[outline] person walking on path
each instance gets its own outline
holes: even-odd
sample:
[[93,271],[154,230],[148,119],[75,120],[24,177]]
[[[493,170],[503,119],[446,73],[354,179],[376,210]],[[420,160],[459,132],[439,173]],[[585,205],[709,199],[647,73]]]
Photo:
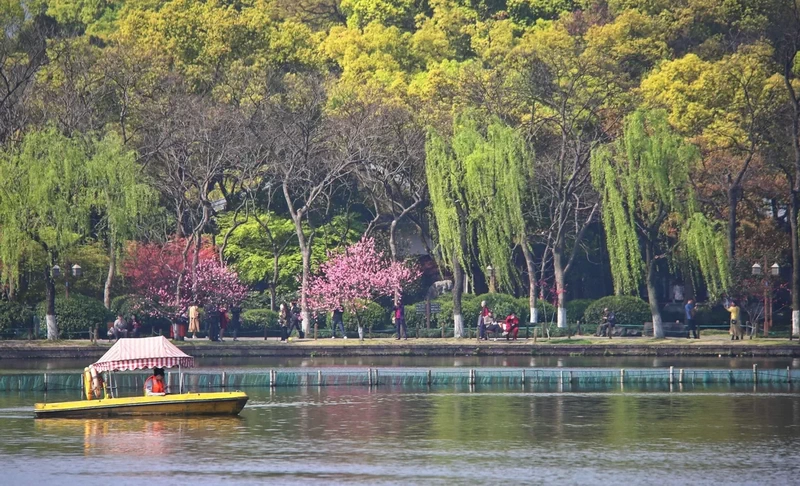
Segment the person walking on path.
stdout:
[[699,335],[694,318],[696,311],[696,306],[695,302],[691,299],[689,299],[684,307],[685,313],[685,322],[687,330],[687,338],[691,338],[693,333],[694,339],[699,339]]
[[332,339],[336,339],[336,333],[337,327],[341,330],[342,338],[347,339],[343,323],[343,311],[340,307],[333,310],[332,316],[331,327]]
[[403,340],[407,340],[407,331],[404,314],[404,309],[401,303],[398,301],[394,306],[392,312],[393,312],[392,317],[396,327],[397,332],[397,336],[396,340],[400,340],[402,336]]
[[219,339],[220,311],[220,309],[213,306],[206,307],[207,338],[213,342],[217,342]]
[[301,311],[296,301],[293,301],[290,308],[289,313],[289,323],[288,335],[291,335],[292,331],[296,328],[298,332],[298,338],[304,338],[304,333],[301,327]]
[[238,337],[238,333],[241,323],[241,309],[238,305],[233,305],[230,310],[231,316],[229,325],[233,337],[233,341],[237,341]]
[[200,323],[199,308],[196,304],[192,304],[189,308],[189,327],[188,332],[191,333],[193,339],[197,339],[197,333],[200,332]]
[[[284,303],[280,303],[279,312],[278,318],[281,331],[281,336],[280,341],[286,343],[288,338],[289,314],[288,306]],[[267,339],[266,330],[265,326],[265,340]]]
[[728,308],[727,309],[730,314],[730,323],[729,334],[731,334],[731,340],[743,340],[743,336],[741,324],[740,319],[740,308],[736,305],[735,301],[731,300]]
[[225,307],[221,307],[220,310],[219,324],[220,328],[219,337],[219,341],[224,341],[224,334],[229,324],[229,320],[227,314],[227,310]]
[[487,333],[487,317],[491,315],[491,311],[488,307],[485,300],[481,302],[481,307],[478,319],[478,340],[488,340]]

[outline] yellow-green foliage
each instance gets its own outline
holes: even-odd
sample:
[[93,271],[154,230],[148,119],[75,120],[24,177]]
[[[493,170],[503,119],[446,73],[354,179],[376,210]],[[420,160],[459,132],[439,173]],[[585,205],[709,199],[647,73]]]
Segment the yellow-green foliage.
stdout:
[[500,287],[511,291],[517,276],[512,257],[513,245],[523,241],[524,221],[522,212],[523,194],[527,183],[531,183],[533,157],[527,149],[524,141],[514,129],[494,120],[487,130],[487,134],[465,159],[466,192],[470,209],[470,226],[477,235],[478,259],[483,269],[490,264],[494,268]]
[[622,292],[634,292],[642,281],[643,265],[640,243],[665,251],[680,240],[692,258],[698,262],[710,289],[717,291],[729,283],[724,238],[713,236],[715,228],[697,211],[690,175],[699,157],[698,150],[671,130],[664,111],[637,111],[626,119],[623,137],[614,143],[597,149],[592,155],[591,170],[593,183],[601,195],[603,206],[603,222],[608,244],[610,261],[616,289]]
[[[528,151],[522,138],[516,131],[498,120],[493,120],[483,134],[475,117],[469,115],[460,118],[451,144],[433,131],[429,133],[427,151],[427,171],[432,211],[436,225],[438,238],[446,264],[450,264],[454,255],[464,264],[469,255],[465,255],[460,244],[460,229],[466,230],[466,249],[477,255],[482,267],[493,265],[501,288],[511,289],[517,278],[512,256],[513,247],[523,240],[525,225],[522,212],[523,196],[526,185],[532,182],[532,154]],[[473,233],[478,247],[473,247]]]

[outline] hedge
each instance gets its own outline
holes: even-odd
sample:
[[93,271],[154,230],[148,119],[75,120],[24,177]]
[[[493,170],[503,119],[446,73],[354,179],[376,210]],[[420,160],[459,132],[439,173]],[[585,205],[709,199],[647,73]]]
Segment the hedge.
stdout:
[[[370,302],[364,310],[359,311],[359,317],[362,323],[365,328],[392,328],[391,317],[391,309],[388,309],[374,302]],[[355,314],[350,313],[345,313],[343,318],[346,331],[357,330],[358,324]],[[326,316],[327,327],[330,327],[330,317]]]
[[[57,297],[55,307],[56,317],[60,335],[66,335],[80,333],[86,333],[97,326],[100,330],[101,338],[106,328],[106,323],[114,320],[114,314],[105,308],[101,300],[74,293],[68,298]],[[36,313],[39,317],[41,330],[46,334],[46,302],[42,301],[36,306]]]
[[[527,297],[516,298],[509,294],[495,293],[488,293],[479,295],[469,294],[464,294],[462,300],[462,313],[465,329],[474,329],[477,325],[477,321],[481,306],[481,301],[486,301],[488,306],[493,312],[496,318],[503,319],[513,310],[519,318],[521,323],[529,322],[529,301]],[[440,328],[442,321],[451,327],[453,323],[453,304],[452,295],[448,294],[431,302],[440,304],[441,313],[436,316],[432,316],[432,327]],[[425,314],[416,314],[415,305],[406,305],[405,310],[406,320],[408,328],[425,328]],[[553,319],[555,308],[546,301],[538,300],[537,305],[538,314],[540,322],[548,322]]]
[[628,296],[609,296],[600,299],[594,302],[587,307],[584,313],[584,322],[590,327],[601,323],[604,308],[608,308],[614,312],[616,316],[616,322],[621,325],[641,325],[652,320],[652,315],[648,303],[638,297]]
[[243,311],[241,315],[241,325],[240,330],[244,332],[245,331],[264,330],[265,326],[269,329],[274,330],[279,329],[278,313],[269,309],[249,309]]
[[595,302],[593,299],[575,299],[566,302],[567,320],[571,322],[585,322],[585,311],[591,304]]
[[12,333],[14,329],[29,329],[33,315],[29,309],[17,302],[9,301],[0,301],[0,335],[7,335]]

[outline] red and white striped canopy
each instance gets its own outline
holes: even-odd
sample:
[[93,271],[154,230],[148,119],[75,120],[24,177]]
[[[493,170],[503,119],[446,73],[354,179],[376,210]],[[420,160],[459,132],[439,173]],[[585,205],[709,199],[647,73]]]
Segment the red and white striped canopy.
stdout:
[[99,371],[119,371],[154,368],[155,367],[168,368],[176,366],[187,367],[193,367],[193,357],[186,354],[162,336],[144,338],[120,338],[93,366]]

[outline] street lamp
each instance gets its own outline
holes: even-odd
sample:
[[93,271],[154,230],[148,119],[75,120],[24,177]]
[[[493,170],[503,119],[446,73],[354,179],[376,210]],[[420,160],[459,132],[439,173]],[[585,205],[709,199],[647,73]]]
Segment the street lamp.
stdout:
[[[77,278],[82,276],[82,269],[79,264],[74,264],[71,268],[71,272],[72,276]],[[56,264],[52,268],[52,276],[55,280],[61,276],[61,270],[60,266]],[[69,281],[66,277],[69,275],[65,275],[65,294],[66,298],[69,298]]]
[[486,268],[486,272],[489,278],[489,293],[495,293],[496,291],[495,278],[495,271],[491,264],[489,264]]
[[[780,264],[774,263],[769,269],[769,275],[765,274],[762,281],[764,286],[764,336],[767,337],[772,325],[773,312],[772,305],[772,286],[768,276],[772,276],[776,277],[780,275]],[[762,267],[757,261],[751,268],[752,275],[757,276],[762,275]],[[768,268],[765,257],[764,269]]]

